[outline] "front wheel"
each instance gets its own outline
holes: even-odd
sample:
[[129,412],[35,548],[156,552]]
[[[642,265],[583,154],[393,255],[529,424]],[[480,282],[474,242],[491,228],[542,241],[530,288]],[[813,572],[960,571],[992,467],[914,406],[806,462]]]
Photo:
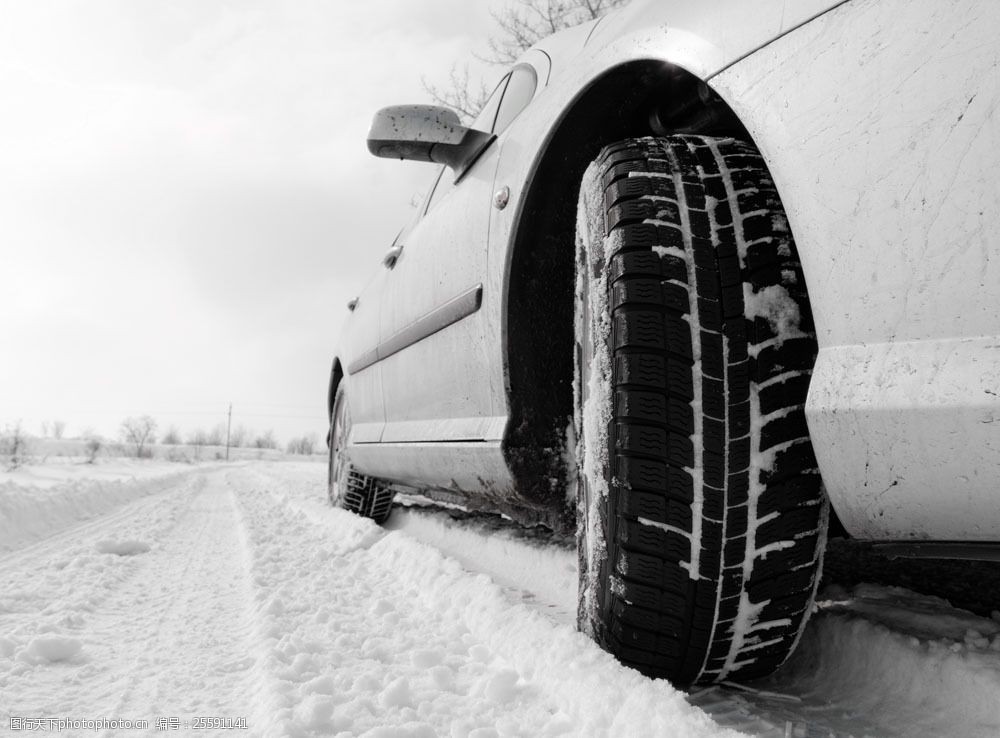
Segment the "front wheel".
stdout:
[[346,509],[373,520],[380,525],[388,518],[394,496],[392,488],[376,479],[360,473],[350,463],[347,446],[350,429],[350,418],[345,387],[341,383],[336,392],[331,420],[328,473],[328,495],[332,506]]
[[802,271],[777,193],[760,155],[750,145],[731,139],[673,136],[630,140],[607,147],[587,171],[581,189],[577,239],[576,398],[580,627],[627,665],[680,686],[760,677],[776,669],[793,650],[812,607],[825,541],[827,506],[806,426],[804,403],[817,349]]

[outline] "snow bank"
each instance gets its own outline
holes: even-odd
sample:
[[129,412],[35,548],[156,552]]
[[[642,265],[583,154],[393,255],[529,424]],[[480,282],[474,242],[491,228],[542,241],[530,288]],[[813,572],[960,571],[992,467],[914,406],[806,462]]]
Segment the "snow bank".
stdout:
[[0,483],[12,483],[19,486],[46,489],[74,482],[93,481],[103,481],[107,482],[158,478],[178,472],[178,464],[162,461],[119,458],[112,460],[99,460],[92,464],[86,462],[81,458],[68,458],[51,456],[41,463],[28,463],[11,470],[0,472]]
[[[575,464],[571,467],[577,476],[577,487],[582,481],[584,494],[577,495],[577,524],[586,526],[584,540],[587,547],[580,564],[586,567],[581,573],[582,586],[580,620],[584,628],[592,628],[597,621],[597,603],[601,585],[599,574],[608,554],[600,521],[600,511],[609,495],[607,473],[610,462],[608,447],[608,428],[612,414],[612,358],[607,339],[611,332],[611,318],[608,299],[608,260],[620,243],[620,232],[605,237],[601,165],[592,161],[583,176],[577,211],[575,306],[575,335],[590,346],[591,355],[577,354],[574,373],[574,393],[576,397],[573,432]],[[589,363],[586,367],[580,365],[583,360]]]
[[778,344],[790,338],[807,336],[800,328],[801,315],[799,307],[783,285],[772,285],[755,292],[750,284],[745,282],[743,286],[745,313],[746,318],[762,317],[766,319],[775,335]]
[[82,644],[79,640],[63,636],[54,635],[52,636],[42,636],[32,639],[20,653],[18,657],[29,663],[46,663],[66,661],[77,655],[82,650]]
[[811,705],[824,704],[844,707],[842,723],[828,726],[848,732],[857,724],[850,714],[860,715],[883,736],[1000,736],[1000,711],[996,708],[1000,690],[1000,623],[954,608],[942,599],[918,594],[901,588],[862,584],[850,592],[836,588],[827,589],[819,599],[820,614],[814,617],[796,652],[785,668],[767,682],[767,689],[797,695],[807,712]]
[[[266,630],[291,682],[278,683],[268,726],[286,735],[456,735],[718,735],[723,730],[685,702],[698,706],[718,723],[759,735],[1000,736],[1000,623],[953,608],[945,601],[898,589],[863,584],[851,591],[826,589],[797,652],[777,675],[745,688],[714,687],[687,695],[621,666],[553,612],[524,596],[511,583],[532,556],[531,543],[489,542],[493,535],[449,525],[412,525],[405,514],[389,534],[366,521],[325,506],[322,479],[286,464],[258,486],[270,492],[252,505],[264,510],[268,496],[275,501],[274,532],[257,544],[256,558],[272,569],[266,578],[257,575]],[[564,577],[558,558],[539,556],[523,586],[534,590],[536,580]],[[292,557],[280,542],[291,537],[302,553]],[[281,589],[280,608],[272,600],[275,587]],[[509,571],[504,572],[501,551],[507,554]],[[315,670],[288,668],[309,663]],[[414,534],[434,547],[407,538]]]
[[[249,692],[256,678],[247,657],[249,575],[237,539],[232,491],[225,485],[232,467],[206,473],[174,473],[158,480],[76,483],[69,488],[46,490],[44,514],[64,524],[71,519],[57,508],[69,492],[78,491],[75,507],[96,518],[56,533],[23,548],[0,555],[0,732],[4,736],[11,716],[152,720],[156,716],[249,716]],[[123,505],[98,516],[107,503],[93,498],[103,491]],[[222,735],[222,730],[206,730],[198,735]],[[78,736],[85,732],[69,729],[60,734]]]
[[519,597],[542,608],[548,616],[571,625],[575,624],[577,600],[577,552],[575,546],[568,547],[534,542],[524,535],[518,537],[508,530],[488,530],[472,521],[456,522],[444,514],[408,509],[397,509],[386,524],[385,529],[401,531],[411,537],[428,544],[456,560],[466,568],[487,573],[512,596]]
[[305,485],[273,477],[242,491],[239,498],[252,556],[257,614],[264,647],[257,661],[262,671],[279,676],[259,698],[255,725],[267,735],[312,736],[448,736],[474,738],[524,735],[539,736],[738,736],[720,727],[666,682],[651,680],[621,665],[571,626],[546,616],[540,609],[515,599],[484,574],[467,571],[459,562],[400,532],[384,532],[369,521],[325,505],[321,479]]
[[[180,471],[175,464],[130,465],[86,465],[61,465],[57,470],[50,467],[34,467],[18,472],[0,484],[0,552],[11,551],[78,523],[96,518],[138,498],[169,489],[193,471],[189,466]],[[132,472],[141,470],[139,476]]]
[[108,539],[97,542],[95,546],[96,550],[100,553],[106,553],[121,556],[133,556],[150,551],[150,545],[144,542],[132,540],[127,540],[121,541]]
[[[799,651],[775,677],[737,690],[716,686],[687,695],[621,666],[542,602],[546,575],[561,588],[567,562],[563,546],[549,556],[534,542],[454,524],[418,531],[435,545],[412,539],[413,530],[386,531],[326,503],[323,467],[282,463],[194,474],[161,495],[153,495],[0,559],[0,732],[10,714],[102,714],[143,718],[158,714],[248,716],[249,735],[297,738],[407,736],[734,736],[717,722],[761,736],[1000,736],[1000,621],[957,610],[940,599],[874,585],[824,591]],[[147,555],[119,556],[103,552],[139,551],[149,544]],[[533,561],[538,569],[522,581],[520,573]]]
[[468,576],[455,561],[444,558],[438,551],[391,533],[367,551],[371,564],[392,572],[400,586],[404,583],[422,604],[444,620],[461,623],[483,648],[478,652],[469,650],[472,657],[483,656],[494,669],[481,683],[484,696],[491,698],[491,686],[502,673],[509,684],[515,674],[523,691],[542,691],[559,711],[539,726],[538,735],[554,735],[564,732],[580,735],[724,735],[728,734],[687,703],[683,694],[662,681],[654,681],[620,665],[579,632],[559,627],[534,610],[509,601],[498,586],[484,576]]

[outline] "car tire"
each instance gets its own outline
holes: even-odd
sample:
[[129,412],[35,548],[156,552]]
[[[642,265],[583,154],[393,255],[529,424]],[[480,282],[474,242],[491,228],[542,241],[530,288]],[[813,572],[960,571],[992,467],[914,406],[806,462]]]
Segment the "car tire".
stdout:
[[395,492],[390,486],[372,477],[360,473],[351,465],[347,452],[347,441],[350,429],[350,417],[345,388],[342,383],[336,391],[331,420],[328,471],[328,496],[332,506],[343,508],[381,524],[389,517]]
[[581,187],[577,242],[576,395],[578,549],[580,557],[579,626],[627,665],[680,686],[762,677],[777,668],[794,649],[813,606],[825,544],[828,507],[808,434],[804,404],[817,348],[803,274],[777,192],[759,153],[749,144],[732,139],[679,135],[628,140],[605,148],[588,170]]

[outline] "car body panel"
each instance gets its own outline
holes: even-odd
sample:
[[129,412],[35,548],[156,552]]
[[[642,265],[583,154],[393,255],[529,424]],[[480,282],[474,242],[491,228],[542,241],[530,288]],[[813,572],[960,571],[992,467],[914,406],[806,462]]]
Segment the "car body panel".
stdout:
[[[343,370],[350,375],[350,408],[352,423],[348,440],[350,444],[376,442],[380,441],[385,422],[384,403],[382,393],[382,367],[378,362],[361,369],[356,365],[367,363],[363,355],[374,347],[372,342],[378,334],[382,288],[387,274],[385,269],[379,269],[358,297],[354,309],[350,312],[346,328],[341,334],[341,344],[338,354]],[[332,393],[329,399],[329,409],[332,414],[333,398]]]
[[[359,470],[408,486],[484,491],[512,489],[513,483],[503,458],[500,444],[507,423],[505,387],[502,363],[495,360],[501,329],[497,311],[480,309],[486,304],[499,302],[503,281],[490,278],[487,262],[490,221],[494,198],[494,175],[498,160],[503,156],[503,145],[495,140],[461,178],[461,187],[454,183],[454,173],[445,168],[426,199],[421,214],[402,235],[403,250],[383,288],[379,348],[383,349],[411,327],[478,288],[480,295],[477,310],[379,360],[388,421],[377,443],[356,449],[354,461]],[[533,49],[519,61],[533,70],[537,95],[549,77],[552,62],[546,53]]]
[[[510,204],[502,212],[494,212],[491,223],[489,277],[508,282],[510,278],[510,258],[515,226],[522,214],[526,195],[545,150],[567,109],[581,93],[608,70],[639,59],[658,59],[681,67],[705,80],[787,31],[840,4],[844,0],[811,0],[791,4],[775,0],[752,3],[728,0],[710,5],[656,0],[636,0],[627,7],[596,22],[565,31],[542,40],[537,47],[553,58],[553,81],[538,96],[506,135],[501,137],[507,153],[498,164],[496,185],[510,188]],[[488,304],[486,309],[497,310],[502,323],[507,317],[507,304]],[[734,24],[725,19],[737,16],[742,22]],[[501,291],[506,301],[508,289]],[[503,343],[506,347],[506,327]]]
[[1000,249],[1000,121],[996,120],[1000,97],[1000,5],[978,0],[854,0],[778,41],[710,80],[742,119],[768,163],[782,197],[803,263],[820,346],[807,406],[808,421],[823,478],[840,519],[853,535],[875,539],[1000,540],[1000,424]]
[[[686,2],[639,1],[600,20],[547,37],[520,60],[535,67],[540,82],[534,100],[483,156],[497,158],[494,188],[509,187],[511,200],[503,211],[487,206],[490,217],[482,309],[469,321],[463,321],[366,369],[362,385],[349,370],[345,378],[352,396],[379,388],[392,408],[386,415],[382,433],[375,437],[373,424],[351,432],[350,444],[378,439],[382,444],[369,446],[356,456],[359,469],[400,483],[454,488],[466,462],[443,452],[431,454],[438,461],[419,473],[396,463],[396,444],[402,442],[426,447],[430,453],[436,443],[462,441],[481,432],[484,467],[497,473],[473,475],[478,482],[467,490],[479,493],[488,488],[512,487],[510,473],[501,473],[502,456],[496,433],[508,424],[506,357],[506,304],[514,223],[523,205],[522,198],[562,113],[578,94],[609,68],[640,58],[661,58],[706,77],[773,39],[775,34],[837,4],[837,0],[810,0],[796,4],[793,14],[773,0],[765,0],[766,12],[750,14],[747,22],[737,30],[706,20]],[[400,303],[412,297],[429,310],[434,305],[418,295],[427,287],[414,268],[414,280],[390,279],[394,290]],[[379,341],[416,315],[395,308],[397,316],[383,320]],[[372,345],[344,345],[338,355],[347,366]],[[744,15],[739,0],[726,0],[710,13],[716,21],[729,9]],[[439,372],[438,357],[463,357],[459,371]],[[407,243],[423,221],[417,220],[402,238]],[[343,335],[360,331],[351,315]],[[458,390],[442,378],[459,378]],[[474,182],[478,193],[486,177]],[[493,403],[487,412],[487,394]]]
[[[451,491],[460,498],[466,498],[468,490],[476,490],[478,496],[486,495],[485,504],[491,500],[498,502],[506,497],[505,491],[512,482],[498,442],[448,442],[363,444],[351,447],[350,460],[360,471],[377,470],[381,478],[414,488],[431,488]],[[442,469],[448,469],[452,475],[446,479],[442,479]]]
[[[999,337],[1000,275],[995,256],[1000,219],[996,182],[1000,164],[1000,127],[997,123],[1000,5],[979,0],[943,4],[927,0],[834,0],[691,3],[638,0],[600,21],[544,39],[529,57],[552,59],[550,81],[490,149],[493,182],[486,176],[472,187],[489,220],[482,271],[483,303],[478,313],[423,340],[412,362],[403,351],[374,365],[392,374],[393,396],[387,419],[395,442],[358,445],[355,462],[365,472],[416,486],[462,490],[483,499],[498,499],[512,483],[498,439],[510,417],[508,359],[511,261],[527,194],[568,109],[603,76],[634,61],[657,60],[695,74],[724,98],[759,146],[774,176],[799,247],[815,316],[820,350],[807,405],[808,423],[833,506],[850,532],[868,539],[1000,540],[1000,510],[994,489],[1000,474],[1000,402]],[[365,371],[345,377],[353,394],[376,390]],[[501,210],[490,206],[485,195],[506,186],[510,202]],[[476,282],[471,272],[438,295],[441,301]],[[460,357],[453,373],[440,374],[434,356]],[[357,343],[339,354],[347,366]],[[477,433],[483,441],[462,443]]]
[[[382,442],[487,440],[483,433],[492,426],[503,387],[482,380],[479,370],[490,334],[487,311],[477,310],[462,319],[399,350],[381,361],[387,422]],[[384,284],[378,342],[385,344],[404,329],[481,284],[486,268],[486,251],[494,178],[499,149],[495,141],[463,177],[461,186],[452,187],[406,235],[402,253]]]
[[626,8],[601,20],[587,42],[588,53],[603,47],[612,51],[611,56],[620,58],[653,58],[676,64],[705,79],[784,34],[844,2],[839,0],[715,0],[710,3],[696,3],[679,0],[634,0]]

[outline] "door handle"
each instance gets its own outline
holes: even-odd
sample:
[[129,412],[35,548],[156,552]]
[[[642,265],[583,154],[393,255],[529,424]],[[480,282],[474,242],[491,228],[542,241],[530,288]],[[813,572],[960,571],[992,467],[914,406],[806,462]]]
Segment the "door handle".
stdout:
[[402,252],[402,245],[394,245],[388,250],[383,258],[383,265],[387,268],[392,269],[395,265]]

